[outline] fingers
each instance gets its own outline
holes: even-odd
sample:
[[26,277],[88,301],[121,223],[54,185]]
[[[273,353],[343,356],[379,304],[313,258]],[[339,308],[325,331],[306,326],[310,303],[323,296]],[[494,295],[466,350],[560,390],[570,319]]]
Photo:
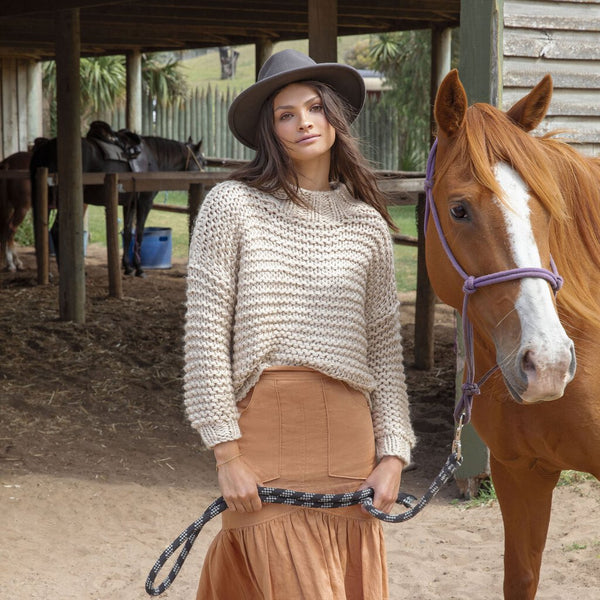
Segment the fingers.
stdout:
[[260,510],[262,507],[262,503],[257,490],[255,490],[255,493],[242,496],[225,497],[225,500],[229,509],[236,512],[254,512]]

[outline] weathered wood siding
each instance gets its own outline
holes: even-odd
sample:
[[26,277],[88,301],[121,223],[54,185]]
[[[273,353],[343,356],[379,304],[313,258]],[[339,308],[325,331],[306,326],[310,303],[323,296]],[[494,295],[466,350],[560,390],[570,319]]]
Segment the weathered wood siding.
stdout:
[[42,135],[41,79],[41,65],[32,61],[9,58],[0,58],[0,160],[15,152],[27,150],[29,144],[33,143],[34,139]]
[[554,94],[547,117],[536,131],[540,133],[560,129],[568,132],[560,135],[576,144],[579,150],[587,154],[596,156],[600,155],[600,0],[504,0],[503,59],[503,71],[502,106],[507,109],[530,89],[548,72],[553,76]]

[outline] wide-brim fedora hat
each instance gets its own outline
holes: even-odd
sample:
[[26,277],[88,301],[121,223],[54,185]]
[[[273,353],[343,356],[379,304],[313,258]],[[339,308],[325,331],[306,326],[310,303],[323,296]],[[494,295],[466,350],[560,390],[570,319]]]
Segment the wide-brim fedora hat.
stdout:
[[305,54],[288,48],[273,55],[265,63],[260,70],[256,82],[238,95],[230,106],[228,117],[229,127],[236,138],[249,148],[257,149],[256,133],[259,114],[264,102],[276,91],[289,84],[304,81],[317,81],[327,84],[346,102],[350,109],[349,119],[353,121],[362,108],[365,97],[365,86],[363,78],[357,70],[351,66],[337,63],[317,63]]

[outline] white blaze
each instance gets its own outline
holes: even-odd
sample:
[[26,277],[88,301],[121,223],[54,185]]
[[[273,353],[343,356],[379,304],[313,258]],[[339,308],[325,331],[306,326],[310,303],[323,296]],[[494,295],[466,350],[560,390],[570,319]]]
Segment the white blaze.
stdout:
[[[542,375],[546,367],[550,368],[564,356],[566,344],[570,343],[560,322],[553,301],[552,290],[546,279],[529,277],[521,280],[520,290],[515,306],[520,319],[522,329],[521,348],[531,349],[535,352],[538,369]],[[529,205],[530,197],[528,188],[517,172],[505,163],[498,163],[494,169],[496,179],[502,191],[503,199],[493,198],[504,217],[509,245],[517,268],[524,267],[542,267],[540,255],[533,232]]]

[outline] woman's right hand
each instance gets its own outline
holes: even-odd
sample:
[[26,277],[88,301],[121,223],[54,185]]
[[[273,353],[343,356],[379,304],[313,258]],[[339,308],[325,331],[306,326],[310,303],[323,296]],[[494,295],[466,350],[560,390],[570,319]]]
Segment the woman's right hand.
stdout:
[[240,453],[237,442],[226,442],[215,446],[214,451],[218,467],[218,481],[221,492],[230,510],[241,512],[253,512],[262,509],[262,503],[258,494],[258,486],[263,484],[258,476]]

